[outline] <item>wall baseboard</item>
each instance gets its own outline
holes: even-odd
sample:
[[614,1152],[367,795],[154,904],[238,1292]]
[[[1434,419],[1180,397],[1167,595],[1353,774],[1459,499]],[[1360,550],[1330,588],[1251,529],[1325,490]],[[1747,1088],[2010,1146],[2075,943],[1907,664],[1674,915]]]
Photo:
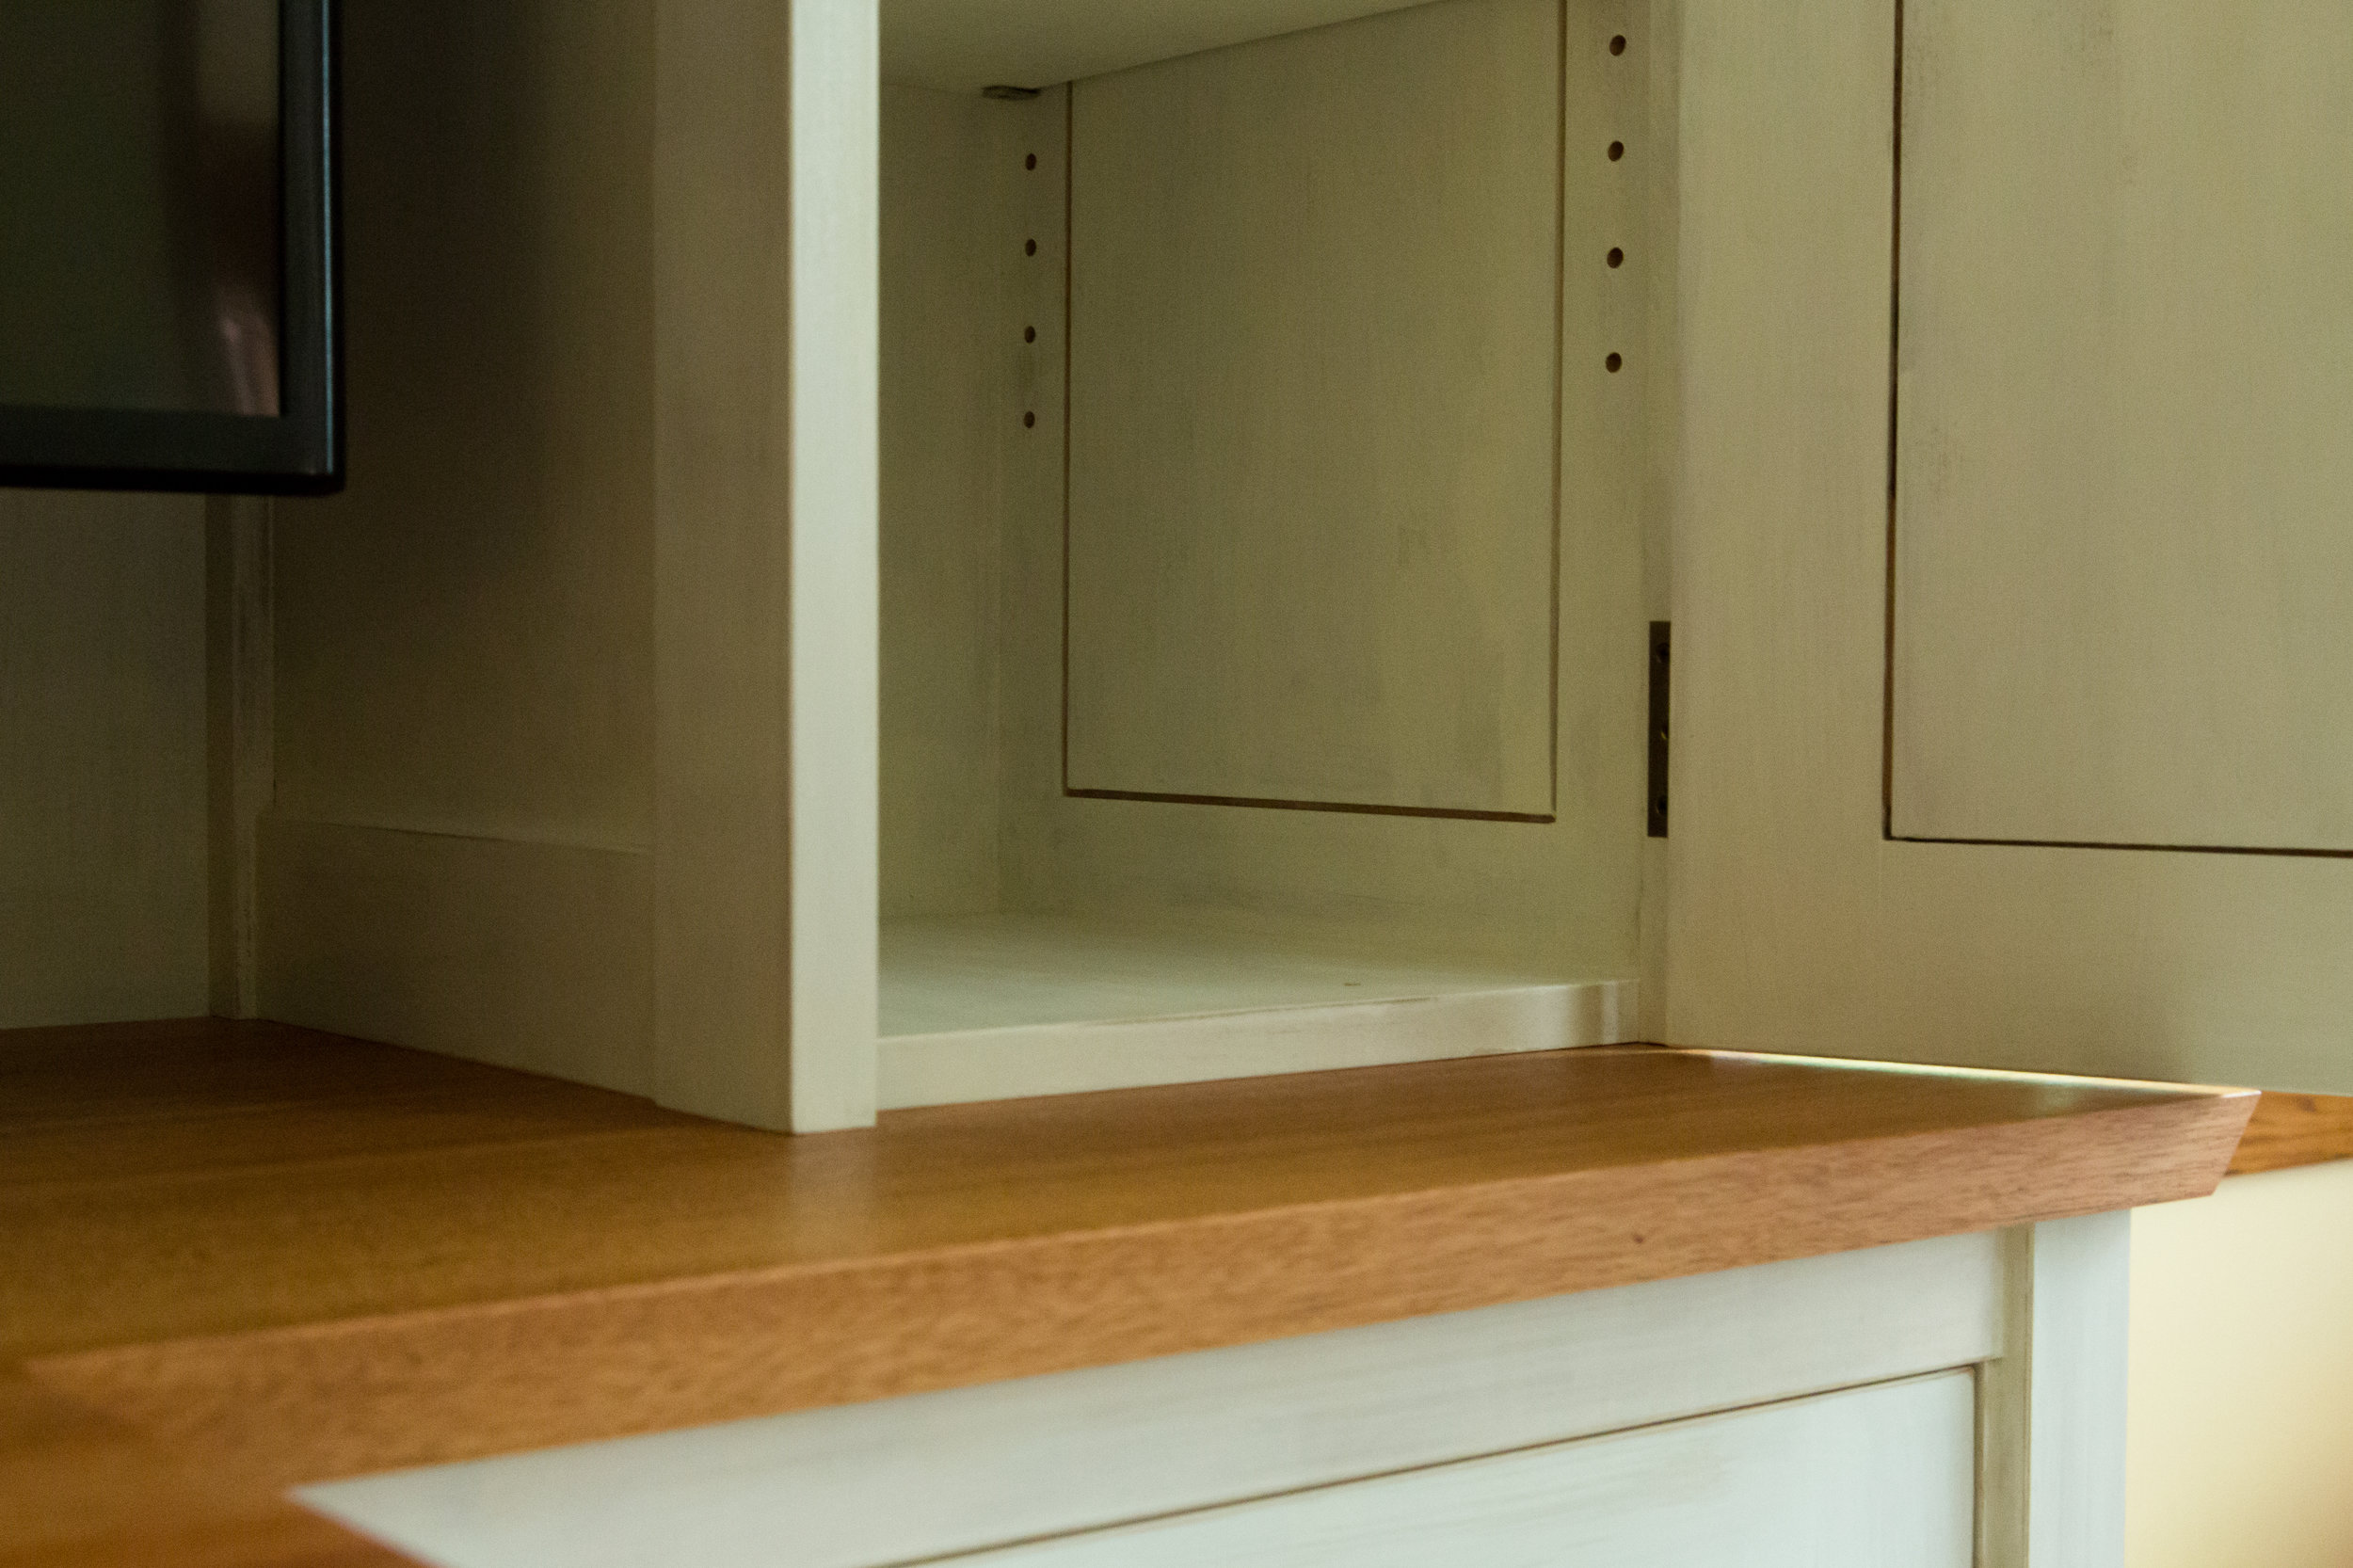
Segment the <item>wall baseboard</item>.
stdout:
[[460,837],[265,818],[261,824],[260,1007],[265,1017],[643,1095],[653,1089],[652,856],[644,852]]

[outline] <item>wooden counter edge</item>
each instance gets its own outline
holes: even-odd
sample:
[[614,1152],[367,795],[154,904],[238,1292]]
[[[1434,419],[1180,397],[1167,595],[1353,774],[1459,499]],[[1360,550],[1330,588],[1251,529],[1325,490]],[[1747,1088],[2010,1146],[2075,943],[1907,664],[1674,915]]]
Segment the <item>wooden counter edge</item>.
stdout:
[[2249,1175],[2353,1158],[2353,1097],[2265,1092],[2261,1097],[2230,1166],[2230,1176]]
[[204,1453],[217,1470],[268,1487],[950,1388],[2199,1196],[2217,1185],[2254,1103],[2252,1093],[2187,1091],[2142,1105],[1939,1131],[1761,1149],[959,1246],[845,1263],[775,1269],[40,1358],[28,1368],[42,1383],[181,1453]]

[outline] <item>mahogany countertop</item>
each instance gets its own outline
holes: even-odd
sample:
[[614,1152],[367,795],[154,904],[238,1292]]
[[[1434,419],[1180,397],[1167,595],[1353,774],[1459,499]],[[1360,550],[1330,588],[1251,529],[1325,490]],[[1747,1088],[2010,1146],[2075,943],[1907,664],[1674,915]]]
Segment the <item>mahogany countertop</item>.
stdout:
[[2195,1196],[2217,1185],[2256,1100],[2251,1094],[1621,1047],[890,1112],[875,1129],[787,1139],[696,1120],[606,1092],[281,1026],[203,1021],[0,1033],[0,1560],[350,1565],[397,1560],[274,1498],[300,1481],[966,1384]]

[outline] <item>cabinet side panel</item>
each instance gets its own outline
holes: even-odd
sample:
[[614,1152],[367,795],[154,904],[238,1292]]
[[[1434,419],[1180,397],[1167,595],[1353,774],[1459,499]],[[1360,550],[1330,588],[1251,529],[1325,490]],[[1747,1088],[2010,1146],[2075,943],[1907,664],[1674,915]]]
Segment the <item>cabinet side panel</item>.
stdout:
[[494,8],[424,0],[419,5],[349,7],[344,46],[350,404],[348,486],[340,495],[275,505],[276,809],[290,819],[642,850],[651,836],[652,529],[651,0],[548,0]]
[[668,1105],[770,1128],[807,1130],[871,1123],[873,1113],[876,877],[875,353],[877,90],[872,5],[664,2],[658,25],[657,230],[656,825],[655,845],[656,1095]]
[[350,406],[348,487],[339,496],[273,505],[275,802],[265,822],[257,968],[264,1013],[645,1093],[650,1088],[645,859],[653,830],[652,0],[543,0],[491,8],[427,0],[418,5],[347,7],[344,44]]

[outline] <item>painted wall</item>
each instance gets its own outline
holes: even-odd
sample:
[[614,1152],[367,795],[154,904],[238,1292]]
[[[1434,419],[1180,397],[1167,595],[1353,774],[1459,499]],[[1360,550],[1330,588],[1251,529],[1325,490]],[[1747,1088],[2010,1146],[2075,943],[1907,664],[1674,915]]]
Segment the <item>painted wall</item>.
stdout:
[[184,1016],[207,1011],[207,863],[203,503],[198,499],[0,490],[0,1028]]
[[2128,1482],[2128,1568],[2344,1568],[2353,1561],[2353,1160],[2228,1179],[2215,1197],[2140,1210],[2134,1220]]
[[348,488],[338,497],[280,504],[276,536],[278,811],[287,819],[492,838],[644,849],[651,837],[652,485],[651,12],[643,0],[600,0],[584,6],[352,5],[345,19],[345,297],[349,390]]

